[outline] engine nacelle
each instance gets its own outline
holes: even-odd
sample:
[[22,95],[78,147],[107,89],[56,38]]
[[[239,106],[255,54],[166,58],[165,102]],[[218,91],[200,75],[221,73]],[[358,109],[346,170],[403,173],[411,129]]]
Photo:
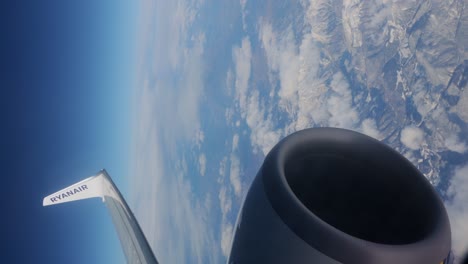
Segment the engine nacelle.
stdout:
[[451,235],[448,217],[442,201],[430,183],[407,159],[386,145],[372,138],[356,132],[334,128],[314,128],[297,132],[285,138],[270,151],[249,190],[237,220],[231,251],[228,263],[244,264],[248,263],[289,264],[301,263],[346,264],[439,264],[448,257],[451,247]]

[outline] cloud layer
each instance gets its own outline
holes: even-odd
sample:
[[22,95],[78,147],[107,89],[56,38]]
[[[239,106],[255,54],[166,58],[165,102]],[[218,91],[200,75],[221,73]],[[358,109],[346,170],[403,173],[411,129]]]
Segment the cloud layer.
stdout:
[[452,233],[452,247],[456,256],[461,257],[468,251],[468,208],[467,204],[468,200],[468,163],[467,165],[457,168],[452,177],[447,193],[451,198],[446,203],[447,210],[450,218]]
[[201,129],[200,112],[201,100],[205,85],[203,77],[205,69],[204,60],[205,34],[193,27],[203,1],[160,1],[143,3],[146,15],[145,21],[144,42],[148,45],[143,48],[141,60],[140,80],[137,98],[138,106],[134,148],[131,187],[132,193],[130,202],[137,218],[160,262],[169,263],[219,263],[221,254],[217,239],[218,235],[212,227],[215,223],[212,205],[212,197],[209,192],[201,193],[194,189],[193,181],[200,178],[196,176],[198,166],[200,175],[205,175],[207,160],[205,153],[200,153],[192,161],[190,149],[181,149],[182,145],[190,146],[199,151],[204,143],[204,133]]
[[[464,136],[465,127],[453,121],[452,115],[457,115],[466,121],[465,107],[468,94],[455,87],[450,90],[455,95],[460,94],[460,103],[452,107],[441,99],[441,91],[429,81],[444,84],[451,70],[434,67],[434,62],[446,57],[438,51],[423,50],[415,51],[406,27],[405,13],[428,7],[415,8],[415,4],[399,3],[406,7],[400,14],[391,1],[375,0],[361,3],[345,0],[340,7],[330,0],[299,1],[291,20],[269,16],[268,10],[249,10],[253,2],[242,0],[231,5],[239,10],[236,25],[229,22],[225,32],[204,32],[203,27],[213,22],[200,23],[204,1],[177,0],[173,1],[148,1],[144,6],[145,19],[144,50],[141,60],[141,74],[138,93],[138,117],[134,158],[133,202],[137,216],[161,262],[218,263],[229,254],[236,212],[248,187],[250,178],[243,173],[255,164],[245,158],[245,152],[252,152],[260,161],[281,138],[297,130],[312,127],[332,126],[352,129],[391,143],[424,171],[434,185],[444,164],[441,152],[450,151],[457,155],[465,155],[468,149]],[[454,246],[459,253],[464,248],[466,233],[465,178],[467,166],[456,169],[448,192],[452,198],[448,204],[454,233]],[[203,126],[203,112],[213,110],[211,124],[223,123],[220,136],[225,140],[222,153],[210,153],[216,148],[209,144],[213,133]],[[405,69],[396,67],[395,86],[385,86],[393,80],[382,69],[393,56],[402,60],[418,77],[410,76]],[[430,45],[443,45],[436,39],[423,39],[432,34],[420,34],[420,41]],[[437,24],[437,10],[433,10],[426,23]],[[211,48],[226,40],[222,53],[216,53]],[[221,90],[220,98],[208,98],[215,89]],[[219,163],[218,175],[210,179],[215,169],[210,168]],[[383,60],[379,54],[384,48],[386,53]],[[441,1],[440,8],[448,8]],[[456,48],[452,43],[448,52]],[[228,44],[225,33],[230,35]]]

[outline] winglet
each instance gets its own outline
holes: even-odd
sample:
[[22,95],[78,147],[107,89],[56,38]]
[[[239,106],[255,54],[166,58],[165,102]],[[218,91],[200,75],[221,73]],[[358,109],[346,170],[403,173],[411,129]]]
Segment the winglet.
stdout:
[[102,179],[102,174],[90,177],[72,185],[54,193],[48,196],[43,199],[43,206],[55,205],[56,204],[68,202],[90,198],[99,197],[104,198],[104,187]]
[[96,197],[101,197],[109,211],[121,243],[122,248],[127,259],[127,263],[158,264],[153,252],[143,232],[136,219],[125,200],[105,169],[103,169],[96,175],[88,178],[52,194],[44,198],[43,202],[43,206],[45,206]]

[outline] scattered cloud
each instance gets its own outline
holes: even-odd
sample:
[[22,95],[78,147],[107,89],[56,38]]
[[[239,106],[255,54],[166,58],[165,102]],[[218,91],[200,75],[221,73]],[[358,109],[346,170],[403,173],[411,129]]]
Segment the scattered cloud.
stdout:
[[358,113],[353,106],[353,100],[351,91],[348,83],[341,72],[338,72],[333,75],[332,80],[330,84],[330,89],[334,92],[327,100],[326,106],[330,116],[329,121],[329,125],[333,127],[350,128],[354,128],[359,119]]
[[225,218],[227,214],[231,211],[232,205],[232,201],[230,198],[230,193],[228,193],[228,189],[224,186],[221,186],[218,196],[220,204],[220,206],[223,218]]
[[154,109],[158,102],[154,90],[146,85],[141,92],[138,127],[137,125],[133,161],[133,177],[130,183],[131,197],[129,201],[142,228],[157,256],[159,261],[163,262],[192,263],[219,263],[219,257],[220,253],[214,239],[215,235],[212,229],[213,224],[210,215],[211,200],[208,194],[201,197],[195,196],[188,178],[189,169],[186,160],[175,153],[166,151],[166,147],[175,144],[166,142],[160,133],[164,133]]
[[370,119],[368,118],[362,121],[360,131],[365,134],[379,140],[382,140],[383,138],[377,127],[376,122],[374,119]]
[[226,81],[225,86],[226,84],[226,92],[228,96],[232,96],[232,95],[234,88],[234,81],[235,83],[233,71],[231,68],[229,68],[226,74]]
[[225,116],[226,122],[229,126],[232,122],[232,121],[234,114],[234,110],[231,108],[226,108],[225,112]]
[[205,176],[206,168],[206,157],[204,153],[201,153],[199,156],[199,168],[200,174],[201,176]]
[[236,77],[235,86],[239,110],[242,118],[244,118],[251,131],[250,139],[255,152],[260,149],[265,156],[275,143],[276,144],[280,137],[280,133],[274,130],[273,124],[271,117],[261,105],[258,90],[250,91],[248,88],[251,71],[251,58],[252,56],[249,38],[247,37],[242,40],[241,47],[234,47],[232,52],[236,71],[235,72]]
[[230,253],[232,240],[233,230],[233,226],[231,223],[227,222],[223,222],[221,230],[221,246],[222,252],[225,257],[228,257]]
[[229,255],[231,244],[233,228],[232,227],[232,223],[228,220],[227,219],[227,214],[230,212],[232,204],[231,199],[226,197],[226,189],[222,187],[219,196],[222,213],[221,228],[220,232],[221,236],[220,241],[220,245],[222,253],[225,257],[228,257]]
[[230,161],[230,177],[229,177],[231,185],[237,197],[240,197],[242,193],[242,184],[240,178],[240,170],[241,172],[240,165],[240,161],[236,154],[231,154]]
[[136,117],[135,147],[133,151],[131,191],[131,198],[129,202],[159,261],[166,263],[221,263],[221,249],[216,239],[218,234],[212,228],[215,223],[211,214],[211,197],[209,193],[199,194],[192,187],[193,176],[192,167],[200,166],[200,174],[206,174],[206,158],[203,153],[195,164],[188,164],[179,146],[190,144],[200,147],[204,140],[204,135],[200,123],[200,105],[205,86],[203,76],[205,71],[204,58],[205,34],[193,27],[203,1],[193,1],[177,0],[175,1],[148,1],[143,4],[146,18],[142,19],[147,27],[144,38],[144,44],[140,54],[139,87],[137,94],[138,106]]
[[212,208],[212,200],[211,195],[210,193],[206,193],[204,203],[204,207],[208,213],[209,212],[210,212]]
[[247,0],[240,0],[241,11],[242,17],[242,23],[244,31],[247,30],[246,17],[246,16],[248,12],[246,9]]
[[[248,83],[250,78],[251,70],[251,56],[252,58],[251,49],[250,38],[246,37],[242,40],[241,47],[233,47],[232,54],[234,62],[235,68],[235,84],[236,98],[238,99],[239,107],[242,110],[246,110],[248,91]],[[243,111],[240,114],[245,118],[247,112]]]
[[220,177],[218,180],[220,187],[218,195],[219,202],[221,213],[220,236],[220,240],[219,244],[222,253],[224,257],[228,257],[230,252],[232,236],[233,229],[233,225],[227,215],[231,212],[232,206],[232,194],[231,190],[233,189],[232,184],[230,185],[226,184],[225,178],[225,174],[227,159],[225,156],[220,163]]
[[413,126],[408,126],[404,128],[403,128],[401,132],[400,141],[408,148],[414,150],[419,150],[424,141],[424,134],[423,130],[417,127]]
[[223,157],[223,158],[220,162],[219,169],[219,173],[220,177],[218,179],[218,183],[222,183],[221,182],[224,178],[226,173],[226,169],[227,157]]
[[453,107],[452,107],[451,111],[457,114],[464,122],[468,123],[468,89],[463,89],[461,92],[459,102]]
[[[233,224],[230,218],[228,217],[231,212],[234,198],[240,199],[243,194],[243,185],[241,179],[241,164],[238,155],[239,134],[234,134],[232,140],[232,149],[229,158],[225,157],[220,161],[219,172],[220,176],[218,180],[219,186],[219,190],[218,197],[221,211],[220,240],[220,247],[222,252],[225,257],[228,257],[230,252],[233,229]],[[228,172],[226,167],[228,160],[230,165]],[[228,182],[226,179],[226,173],[229,173]]]
[[466,152],[467,150],[467,145],[463,142],[461,142],[458,136],[454,134],[451,135],[445,139],[444,143],[447,148],[448,149],[455,152],[462,153],[462,154]]
[[451,180],[447,193],[452,198],[445,202],[450,220],[452,232],[452,246],[454,253],[457,257],[463,256],[468,250],[468,203],[467,205],[468,197],[468,165],[457,168]]
[[298,90],[298,85],[300,70],[304,71],[308,71],[308,69],[300,69],[301,63],[300,53],[298,55],[298,49],[295,44],[295,37],[291,28],[289,28],[284,32],[276,33],[270,23],[262,21],[260,21],[259,29],[259,37],[266,55],[269,70],[273,74],[278,74],[280,83],[280,88],[278,92],[280,99],[280,106],[290,114],[294,114],[297,110],[299,97]]
[[[144,141],[147,148],[141,148],[134,158],[142,161],[136,163],[131,183],[133,192],[131,198],[130,203],[150,244],[161,262],[194,263],[219,263],[218,247],[215,241],[216,235],[212,228],[214,223],[210,214],[211,210],[211,200],[209,195],[198,197],[192,189],[191,183],[187,176],[189,169],[184,159],[178,160],[174,166],[164,158],[164,146],[157,137],[157,133],[152,133],[152,135]],[[155,124],[152,124],[153,129]]]
[[238,148],[239,140],[239,136],[240,135],[236,134],[233,136],[232,143],[232,151],[236,151]]
[[407,150],[403,152],[402,155],[412,163],[412,164],[417,165],[418,163],[418,158],[414,156],[414,151],[410,150]]
[[253,148],[253,152],[256,153],[259,148],[263,155],[265,155],[273,148],[275,144],[279,141],[281,133],[279,130],[275,130],[271,115],[266,113],[265,109],[261,107],[259,100],[259,92],[256,90],[250,94],[247,109],[248,114],[246,118],[246,122],[251,130],[250,138]]
[[[312,31],[296,36],[291,27],[279,32],[275,31],[268,22],[260,21],[259,28],[259,37],[265,51],[268,67],[271,75],[277,75],[279,80],[279,88],[278,92],[280,109],[289,114],[289,120],[283,134],[289,134],[295,131],[315,126],[334,126],[355,129],[360,117],[353,105],[352,94],[348,83],[341,72],[330,69],[331,74],[323,75],[328,64],[322,59],[316,33]],[[276,80],[272,77],[271,85],[276,86]],[[305,21],[312,24],[313,18]],[[330,85],[326,84],[330,77]],[[322,62],[324,69],[320,69]]]
[[247,1],[248,0],[240,0],[240,4],[243,11],[246,7]]
[[196,145],[200,148],[202,143],[204,142],[204,136],[205,138],[203,130],[199,129],[198,130],[197,132],[196,130],[196,134],[194,139],[195,143],[195,145]]

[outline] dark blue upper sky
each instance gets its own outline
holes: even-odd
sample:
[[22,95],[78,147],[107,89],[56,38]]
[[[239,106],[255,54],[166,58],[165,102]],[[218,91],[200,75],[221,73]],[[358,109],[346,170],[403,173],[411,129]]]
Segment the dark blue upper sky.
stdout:
[[1,52],[1,97],[0,112],[2,122],[0,131],[2,175],[2,194],[1,205],[3,209],[0,228],[2,250],[1,263],[108,263],[121,262],[123,257],[109,216],[104,205],[97,199],[42,208],[43,197],[106,168],[126,196],[131,138],[132,88],[135,84],[136,23],[138,7],[118,1],[34,1],[27,3],[1,3],[0,19],[2,31]]

